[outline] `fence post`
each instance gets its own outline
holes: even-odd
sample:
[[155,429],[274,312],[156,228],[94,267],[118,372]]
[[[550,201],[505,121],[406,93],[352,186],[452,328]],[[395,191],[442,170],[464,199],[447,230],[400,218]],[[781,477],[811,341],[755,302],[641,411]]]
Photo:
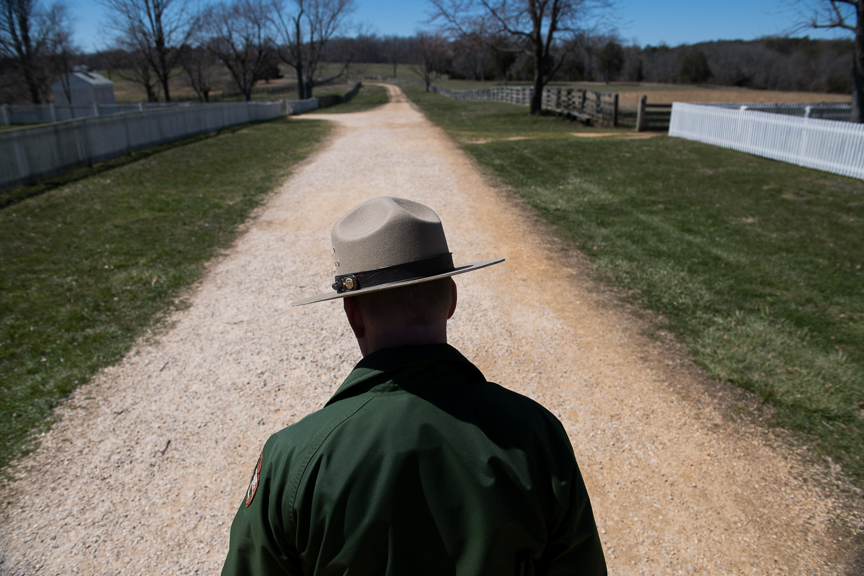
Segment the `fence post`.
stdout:
[[640,98],[637,113],[636,132],[640,132],[644,131],[646,122],[645,113],[645,109],[647,101],[647,96],[643,94]]
[[94,116],[97,117],[99,117],[99,108],[98,103],[95,103],[94,101],[93,106]]
[[23,147],[20,141],[21,135],[21,131],[15,131],[13,137],[13,141],[19,173],[19,175],[22,180],[29,176],[29,168]]
[[131,154],[132,150],[131,131],[129,126],[130,118],[134,115],[128,114],[123,114],[122,117],[124,120],[123,126],[124,125],[126,145],[125,155]]
[[9,107],[7,104],[3,104],[2,107],[3,124],[6,125],[10,125]]
[[805,109],[805,113],[804,117],[807,118],[811,118],[812,106],[806,106]]
[[57,122],[57,118],[55,104],[51,103],[49,106],[51,117],[52,124]]
[[138,106],[139,111],[143,111],[144,110],[144,106],[142,102],[140,102],[139,101]]
[[595,92],[594,103],[595,111],[595,116],[601,118],[599,119],[605,120],[604,115],[602,111],[602,97],[599,92]]
[[83,164],[85,163],[89,166],[91,166],[89,155],[85,149],[85,145],[82,140],[82,128],[84,124],[84,121],[80,121],[72,126],[72,128],[75,138],[77,153],[78,151],[79,162]]
[[613,100],[613,116],[612,120],[613,124],[613,127],[617,127],[617,122],[619,102],[619,94],[615,92]]
[[586,90],[582,89],[584,90],[580,90],[580,112],[584,112],[585,105],[586,99]]

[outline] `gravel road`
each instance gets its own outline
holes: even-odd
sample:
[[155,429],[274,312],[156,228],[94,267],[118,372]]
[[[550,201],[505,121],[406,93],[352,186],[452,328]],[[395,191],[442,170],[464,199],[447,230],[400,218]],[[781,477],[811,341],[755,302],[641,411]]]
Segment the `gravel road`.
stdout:
[[566,251],[519,204],[485,178],[460,150],[391,87],[391,103],[367,113],[325,116],[338,126],[324,148],[303,164],[258,213],[228,253],[217,259],[189,297],[190,307],[176,313],[121,361],[78,390],[61,410],[62,418],[42,439],[41,448],[19,463],[14,480],[0,488],[0,574],[215,574],[226,553],[231,519],[243,496],[260,448],[269,435],[322,406],[361,357],[337,301],[291,309],[289,301],[330,289],[332,267],[329,230],[338,217],[359,202],[381,195],[400,195],[429,205],[441,215],[456,263],[502,256],[507,263],[456,278],[460,291],[459,307],[450,326],[450,340],[492,380],[539,400],[562,419],[571,438],[592,499],[611,574],[851,574],[861,569],[862,543],[848,530],[860,521],[860,494],[846,489],[830,470],[803,464],[798,452],[764,426],[745,395],[701,377],[670,338],[644,336],[652,326],[589,280],[586,261]]

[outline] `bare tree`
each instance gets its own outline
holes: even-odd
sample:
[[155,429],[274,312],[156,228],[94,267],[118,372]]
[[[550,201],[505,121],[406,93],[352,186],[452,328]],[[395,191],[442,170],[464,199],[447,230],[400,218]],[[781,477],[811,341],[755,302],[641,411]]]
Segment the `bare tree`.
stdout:
[[118,47],[110,51],[107,55],[111,66],[120,78],[137,84],[144,89],[148,102],[157,102],[160,94],[160,83],[150,64],[149,60],[138,50],[128,51]]
[[50,56],[59,45],[55,41],[59,36],[67,39],[61,45],[71,47],[71,33],[64,5],[59,1],[46,10],[35,0],[0,0],[0,58],[11,61],[25,83],[32,103],[40,103],[45,100],[52,75]]
[[625,58],[623,47],[616,40],[610,40],[597,55],[597,65],[599,72],[603,75],[605,83],[609,83],[612,78],[616,77],[623,69]]
[[408,39],[397,36],[389,36],[383,39],[383,46],[387,61],[393,66],[393,78],[397,77],[397,68],[399,63],[404,61],[408,51]]
[[216,64],[216,57],[203,46],[184,46],[181,50],[180,63],[199,102],[209,102],[209,95],[213,88]]
[[852,114],[851,121],[857,123],[864,123],[864,0],[803,0],[797,4],[803,8],[806,27],[817,29],[833,29],[851,32],[854,36],[855,42],[852,76]]
[[230,4],[220,4],[212,7],[206,18],[210,37],[208,48],[228,69],[233,80],[247,102],[251,99],[252,89],[256,81],[262,79],[266,68],[271,61],[275,48],[272,36],[272,4],[265,0],[236,0]]
[[504,84],[506,84],[511,70],[521,52],[518,47],[513,45],[509,38],[505,36],[497,35],[489,38],[488,44],[491,49],[491,55],[495,70],[501,77]]
[[426,91],[429,91],[433,77],[441,72],[445,66],[448,55],[448,44],[445,38],[440,35],[421,32],[417,34],[415,41],[415,50],[420,60],[418,65],[411,66],[411,69],[423,79]]
[[485,73],[491,58],[491,52],[490,43],[484,34],[476,32],[462,36],[454,40],[451,45],[454,56],[452,69],[463,77],[469,77],[475,80],[481,81],[485,80]]
[[[598,10],[611,5],[611,0],[429,0],[433,7],[432,21],[437,21],[445,31],[461,36],[473,30],[484,29],[494,33],[509,35],[533,60],[533,92],[530,108],[530,114],[540,114],[542,110],[542,90],[564,62],[567,52],[556,54],[556,40],[576,35],[580,24]],[[562,46],[571,46],[573,42],[564,42]]]
[[335,36],[343,31],[354,8],[354,0],[274,0],[276,19],[280,39],[279,58],[295,70],[298,86],[298,97],[302,99],[311,98],[314,86],[331,80],[343,74],[350,62],[346,62],[338,74],[319,81],[316,76],[327,43]]
[[570,39],[569,47],[571,52],[576,52],[581,55],[583,62],[585,79],[592,82],[595,78],[595,70],[597,67],[597,57],[602,48],[611,39],[600,33],[595,29],[589,30],[582,30]]
[[179,63],[181,47],[189,42],[191,36],[197,31],[201,24],[201,16],[192,0],[102,0],[109,11],[111,25],[117,33],[118,46],[131,53],[137,53],[137,59],[148,63],[161,86],[166,102],[171,100],[169,81],[172,72]]
[[47,37],[46,48],[49,73],[49,79],[58,78],[67,102],[72,103],[70,75],[72,71],[73,60],[77,55],[78,49],[74,43],[68,21],[66,6],[58,3],[51,6],[46,16],[49,26],[49,32]]

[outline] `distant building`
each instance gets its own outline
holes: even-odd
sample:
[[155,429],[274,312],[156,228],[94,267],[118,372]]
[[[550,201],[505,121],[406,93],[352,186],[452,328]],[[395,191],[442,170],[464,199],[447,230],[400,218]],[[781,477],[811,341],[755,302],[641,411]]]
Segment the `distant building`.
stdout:
[[103,104],[111,104],[115,103],[113,87],[113,82],[94,72],[88,71],[83,67],[76,67],[74,72],[67,75],[71,96],[71,103],[67,99],[62,79],[55,82],[51,87],[54,97],[54,104],[90,105],[94,103]]

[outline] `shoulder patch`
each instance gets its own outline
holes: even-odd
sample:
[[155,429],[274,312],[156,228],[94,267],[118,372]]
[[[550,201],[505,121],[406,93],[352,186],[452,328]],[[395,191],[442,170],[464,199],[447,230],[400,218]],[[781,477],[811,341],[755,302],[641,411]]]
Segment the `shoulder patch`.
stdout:
[[248,487],[246,494],[245,506],[249,507],[253,500],[259,483],[259,479],[263,456],[263,450],[259,455],[259,457]]

